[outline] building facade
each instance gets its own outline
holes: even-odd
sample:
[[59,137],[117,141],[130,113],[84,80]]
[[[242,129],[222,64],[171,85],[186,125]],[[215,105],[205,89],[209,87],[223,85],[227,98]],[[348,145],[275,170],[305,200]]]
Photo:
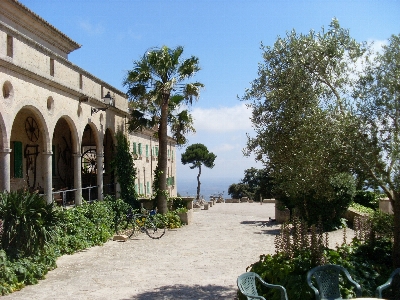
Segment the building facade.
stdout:
[[[131,145],[137,169],[137,190],[140,194],[148,196],[152,193],[153,172],[157,164],[158,144],[152,131],[128,133],[125,125],[130,118],[126,94],[72,63],[68,59],[68,54],[80,48],[78,44],[16,0],[0,0],[0,86],[2,90],[0,94],[0,190],[14,190],[25,188],[36,190],[44,194],[48,202],[53,201],[53,196],[59,191],[69,190],[68,198],[77,204],[81,202],[82,197],[87,200],[102,199],[105,193],[118,191],[115,177],[111,169],[111,162],[116,142],[115,133],[120,130],[125,133]],[[171,195],[176,196],[175,142],[170,138],[169,147],[169,190]]]

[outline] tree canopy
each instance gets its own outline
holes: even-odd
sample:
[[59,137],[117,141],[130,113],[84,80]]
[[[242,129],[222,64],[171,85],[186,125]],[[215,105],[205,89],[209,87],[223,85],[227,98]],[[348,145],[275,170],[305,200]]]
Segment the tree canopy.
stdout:
[[200,183],[201,170],[201,166],[203,165],[208,168],[214,168],[214,162],[217,156],[214,153],[210,152],[206,146],[200,143],[196,143],[198,144],[193,144],[187,147],[186,151],[182,154],[181,159],[182,164],[186,165],[187,164],[191,164],[190,167],[191,169],[198,168],[199,170],[197,177],[198,184],[197,189],[197,199],[201,198],[200,197],[200,189],[201,181]]
[[242,180],[238,183],[231,184],[228,189],[228,194],[233,198],[239,199],[242,197],[247,197],[256,201],[266,198],[273,198],[273,180],[269,173],[268,169],[257,169],[253,167],[244,171],[244,176]]
[[354,178],[372,182],[381,188],[390,199],[394,209],[396,231],[394,245],[394,265],[400,268],[400,191],[399,187],[400,173],[399,130],[398,125],[400,108],[399,95],[400,37],[393,35],[380,53],[372,53],[370,45],[355,41],[350,35],[349,31],[341,27],[335,18],[330,24],[328,30],[322,28],[320,32],[311,31],[307,34],[298,34],[293,30],[284,37],[279,37],[272,47],[262,45],[263,63],[259,65],[258,78],[254,80],[242,99],[249,102],[252,112],[252,122],[257,136],[248,138],[246,154],[252,153],[269,168],[281,193],[285,196],[301,199],[303,207],[310,197],[327,201],[334,201],[338,191],[348,190],[345,194],[350,197],[352,188],[346,181]]
[[203,83],[187,81],[200,70],[198,57],[192,56],[187,59],[182,59],[183,47],[179,46],[174,49],[164,46],[146,51],[142,58],[134,62],[133,69],[128,72],[124,81],[129,99],[129,106],[131,113],[131,118],[129,122],[129,131],[139,130],[145,127],[150,128],[157,128],[157,135],[159,142],[158,166],[156,182],[159,188],[155,191],[157,199],[157,207],[160,213],[167,213],[167,178],[167,153],[168,125],[171,130],[172,136],[180,146],[186,143],[186,134],[194,131],[192,118],[187,108],[199,97]]

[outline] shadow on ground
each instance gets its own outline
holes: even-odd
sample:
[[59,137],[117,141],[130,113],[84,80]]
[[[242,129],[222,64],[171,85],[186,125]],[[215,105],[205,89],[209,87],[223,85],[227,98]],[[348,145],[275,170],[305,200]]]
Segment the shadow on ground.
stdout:
[[190,285],[192,286],[177,284],[179,285],[174,285],[164,286],[156,288],[152,291],[148,291],[122,300],[146,300],[161,299],[165,300],[174,299],[181,299],[190,300],[192,299],[201,300],[222,299],[233,300],[237,299],[236,295],[236,291],[229,288],[223,286],[213,285],[207,285],[203,286],[199,285]]
[[263,221],[259,220],[261,221],[244,221],[240,222],[240,224],[245,225],[251,225],[255,226],[255,228],[259,229],[259,231],[255,231],[254,234],[265,234],[278,235],[280,232],[280,226],[274,221]]

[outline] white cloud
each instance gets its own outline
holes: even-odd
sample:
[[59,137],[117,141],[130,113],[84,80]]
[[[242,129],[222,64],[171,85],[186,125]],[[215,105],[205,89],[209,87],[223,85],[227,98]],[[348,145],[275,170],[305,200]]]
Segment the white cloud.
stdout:
[[251,129],[251,123],[250,119],[251,114],[251,110],[247,108],[245,104],[243,103],[236,106],[230,107],[208,108],[207,109],[201,108],[197,108],[193,109],[192,113],[194,121],[194,126],[197,132],[223,133],[236,131],[238,130],[243,131]]
[[382,46],[387,45],[388,45],[388,40],[368,40],[368,44],[372,44],[372,49],[373,53],[380,52],[382,52],[383,49]]
[[231,144],[226,143],[222,143],[224,144],[217,145],[213,147],[212,152],[216,153],[227,152],[228,152],[236,148],[236,146]]
[[86,20],[80,22],[79,25],[88,35],[93,36],[97,36],[101,35],[104,31],[104,27],[100,24],[93,24]]

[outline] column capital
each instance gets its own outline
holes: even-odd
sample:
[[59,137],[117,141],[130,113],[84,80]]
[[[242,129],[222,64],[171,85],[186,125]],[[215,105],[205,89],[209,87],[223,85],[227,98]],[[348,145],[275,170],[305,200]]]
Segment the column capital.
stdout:
[[12,151],[12,149],[8,148],[0,148],[0,153],[11,153]]
[[80,157],[83,155],[80,153],[73,153],[72,156],[75,157]]
[[50,150],[46,151],[43,151],[42,154],[45,155],[49,155],[49,156],[53,155],[53,152]]

